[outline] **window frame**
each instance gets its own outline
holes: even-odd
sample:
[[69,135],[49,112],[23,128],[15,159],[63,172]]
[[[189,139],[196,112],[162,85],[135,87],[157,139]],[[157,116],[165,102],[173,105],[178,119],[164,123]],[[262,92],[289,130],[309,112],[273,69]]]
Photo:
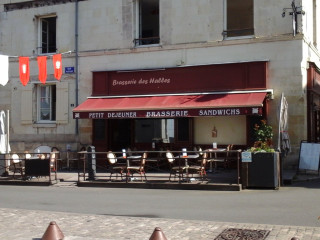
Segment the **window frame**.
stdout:
[[[46,15],[44,16],[39,16],[38,19],[38,47],[37,47],[39,56],[40,55],[44,55],[50,53],[56,53],[57,49],[57,15]],[[54,30],[55,38],[53,49],[54,47],[55,49],[54,51],[50,51],[50,45],[49,47],[50,42],[50,38],[49,36],[50,32],[49,27],[48,27],[47,40],[47,47],[46,51],[43,51],[43,29],[43,25],[45,21],[48,22],[48,26],[50,25],[50,23],[46,20],[48,19],[51,18],[49,19],[55,18],[55,32]]]
[[[56,123],[57,115],[57,108],[56,103],[57,105],[57,88],[56,84],[45,84],[47,85],[40,84],[36,84],[36,93],[37,111],[37,116],[36,114],[37,123]],[[42,120],[41,117],[41,101],[42,97],[41,94],[41,89],[44,87],[50,87],[50,105],[49,109],[50,115],[50,120]],[[55,97],[52,95],[53,91],[53,85],[55,89]],[[53,105],[53,101],[55,101],[54,103]],[[53,111],[55,111],[54,113],[53,115]]]
[[[175,121],[177,121],[173,118],[142,118],[140,119],[138,118],[133,120],[134,124],[134,144],[153,143],[151,142],[158,141],[163,141],[163,143],[174,143],[174,141],[170,142],[170,139],[175,141]],[[151,133],[150,136],[152,135],[152,139],[149,140],[151,141],[141,141],[140,134],[140,133],[144,133],[142,132],[147,132]],[[145,128],[145,131],[141,131],[141,128]],[[144,135],[146,134],[141,134]]]
[[[245,39],[254,37],[255,33],[254,28],[254,0],[250,0],[252,1],[252,19],[252,34],[247,35],[229,36],[228,37],[228,32],[231,30],[228,30],[228,13],[227,15],[228,9],[228,1],[230,0],[224,0],[224,12],[223,19],[224,17],[223,23],[224,31],[222,32],[223,38],[224,40],[241,39]],[[244,29],[239,29],[239,31],[243,30]]]
[[135,37],[133,41],[135,47],[141,47],[148,46],[146,47],[155,46],[159,46],[160,44],[160,0],[155,0],[159,2],[158,3],[158,28],[159,36],[153,36],[149,38],[150,39],[149,41],[157,41],[156,43],[152,43],[148,44],[148,43],[143,44],[142,41],[148,41],[148,40],[147,38],[143,38],[142,35],[142,29],[143,31],[142,22],[142,13],[141,15],[142,9],[141,11],[143,1],[146,1],[144,0],[136,0],[135,3],[135,29],[136,29],[135,33]]

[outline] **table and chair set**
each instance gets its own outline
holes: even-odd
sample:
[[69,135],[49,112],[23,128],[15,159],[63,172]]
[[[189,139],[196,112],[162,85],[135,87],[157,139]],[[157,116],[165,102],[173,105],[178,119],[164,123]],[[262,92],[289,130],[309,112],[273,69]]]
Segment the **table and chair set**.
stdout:
[[35,149],[31,152],[26,151],[22,153],[17,153],[7,154],[6,160],[6,173],[7,177],[11,177],[15,180],[20,179],[25,180],[29,180],[33,178],[48,177],[48,179],[51,183],[53,173],[53,179],[57,180],[57,160],[59,153],[56,148],[51,148],[47,146],[40,146]]
[[17,152],[8,154],[7,153],[2,165],[4,165],[6,170],[4,175],[8,178],[25,180],[29,180],[35,178],[46,177],[51,182],[52,179],[57,180],[57,171],[65,169],[69,171],[72,169],[78,170],[79,157],[77,151],[68,151],[62,152],[56,147],[44,146],[40,146],[30,151],[26,151],[19,153]]
[[[103,171],[107,173],[109,182],[118,181],[132,182],[138,180],[145,182],[160,179],[165,181],[181,183],[199,181],[203,182],[208,180],[207,173],[214,173],[209,176],[219,172],[219,169],[229,169],[233,162],[237,162],[238,174],[239,177],[239,162],[241,150],[232,150],[232,145],[229,145],[224,148],[208,149],[194,148],[191,152],[186,149],[182,149],[182,151],[169,150],[153,151],[132,151],[128,149],[121,152],[98,152],[94,154],[104,158],[105,167]],[[57,180],[57,172],[62,169],[61,164],[65,159],[61,158],[61,152],[55,147],[42,146],[30,152],[18,153],[10,154],[6,161],[10,162],[8,169],[13,179],[29,180],[30,178],[49,177],[50,183],[53,175],[55,180]],[[78,181],[80,181],[80,175],[84,176],[84,180],[88,180],[85,177],[88,172],[88,156],[93,153],[87,152],[85,148],[78,152],[70,152],[67,163],[67,169],[70,169],[71,165],[78,170]],[[137,173],[140,177],[135,177]]]
[[[182,151],[158,151],[159,155],[164,155],[164,158],[149,158],[148,155],[155,152],[149,151],[141,152],[137,151],[133,152],[124,150],[121,152],[114,152],[110,151],[107,153],[108,169],[110,173],[109,178],[110,181],[114,180],[117,181],[119,176],[121,181],[125,180],[127,182],[139,179],[132,176],[136,173],[140,175],[140,181],[147,181],[147,177],[146,173],[149,168],[149,164],[153,166],[150,168],[154,170],[154,163],[158,164],[161,162],[167,162],[167,168],[161,173],[165,172],[169,174],[168,178],[169,182],[174,181],[178,181],[179,183],[186,182],[190,182],[198,180],[202,182],[207,181],[207,172],[211,172],[213,173],[218,172],[219,164],[224,169],[230,168],[232,162],[239,162],[239,151],[232,150],[232,145],[228,145],[226,148],[212,149],[208,149],[202,150],[201,148],[188,151],[186,149],[182,149]],[[161,166],[166,165],[162,163]]]

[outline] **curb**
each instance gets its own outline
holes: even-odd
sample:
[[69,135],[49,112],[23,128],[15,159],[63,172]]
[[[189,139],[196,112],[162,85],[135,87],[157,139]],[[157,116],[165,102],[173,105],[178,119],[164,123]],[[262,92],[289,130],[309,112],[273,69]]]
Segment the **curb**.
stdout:
[[153,189],[161,189],[184,190],[205,190],[226,191],[241,191],[241,185],[237,185],[217,184],[186,184],[164,183],[130,183],[132,182],[126,183],[109,183],[96,181],[94,182],[78,182],[77,185],[79,187],[94,187],[117,188],[130,188]]

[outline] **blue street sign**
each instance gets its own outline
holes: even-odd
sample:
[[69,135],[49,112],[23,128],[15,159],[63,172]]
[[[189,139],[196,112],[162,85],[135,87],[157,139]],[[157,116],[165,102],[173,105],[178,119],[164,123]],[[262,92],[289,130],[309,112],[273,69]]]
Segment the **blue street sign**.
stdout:
[[74,67],[65,67],[65,71],[66,75],[67,73],[71,74],[69,73],[74,73]]

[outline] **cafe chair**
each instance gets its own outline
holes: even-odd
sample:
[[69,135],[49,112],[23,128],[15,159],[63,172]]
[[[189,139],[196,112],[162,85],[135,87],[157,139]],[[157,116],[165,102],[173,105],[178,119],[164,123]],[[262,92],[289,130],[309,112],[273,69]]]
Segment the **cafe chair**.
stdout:
[[170,166],[170,172],[169,181],[171,181],[171,177],[173,173],[174,176],[174,180],[176,178],[177,174],[183,178],[183,173],[188,171],[187,170],[188,166],[184,165],[186,164],[181,164],[181,166],[177,166],[176,163],[175,158],[171,152],[170,151],[166,152],[166,157]]
[[237,153],[235,151],[233,152],[228,152],[234,150],[233,147],[233,144],[229,145],[228,144],[226,156],[225,167],[228,168],[232,168],[232,166],[236,161],[237,163]]
[[145,166],[147,157],[147,153],[145,152],[144,152],[140,161],[140,165],[138,166],[128,166],[127,169],[127,174],[132,176],[132,178],[134,173],[139,173],[141,177],[141,181],[143,181],[143,176],[142,176],[143,174],[146,182],[147,180],[145,172]]
[[200,156],[203,156],[204,153],[201,147],[199,147],[198,151]]
[[50,155],[50,166],[51,170],[55,172],[57,169],[58,163],[59,151],[57,147],[52,147]]
[[84,170],[85,169],[86,161],[86,152],[85,154],[86,150],[86,148],[87,147],[83,146],[79,149],[81,150],[79,151],[84,153],[80,153],[79,156],[79,170],[82,169]]
[[116,179],[118,178],[118,174],[120,174],[121,178],[122,181],[123,179],[123,173],[125,172],[126,168],[126,166],[125,165],[121,165],[117,164],[117,159],[114,153],[110,152],[108,152],[107,155],[107,157],[109,165],[110,177],[110,182],[111,180],[112,174],[116,173]]
[[204,152],[203,154],[202,152],[202,158],[199,165],[192,165],[188,167],[188,174],[191,174],[193,178],[193,174],[199,174],[202,181],[203,182],[207,175],[206,172],[206,168],[208,157],[208,153]]
[[47,158],[48,160],[51,151],[51,147],[47,146],[40,146],[36,148],[33,151],[35,155],[35,157],[39,157],[41,159],[45,159]]
[[18,173],[23,177],[24,175],[25,168],[18,154],[14,154],[11,156],[13,169],[12,168],[13,174],[13,178],[15,178],[15,174]]
[[127,148],[126,151],[127,156],[132,156],[132,152],[131,148]]
[[[230,155],[229,151],[232,150],[233,145],[231,144],[227,146],[225,151],[221,151],[221,153],[215,153],[213,159],[209,159],[214,163],[214,168],[216,169],[218,168],[218,164],[222,164],[224,169],[228,169],[227,168],[229,165]],[[223,154],[223,156],[218,156],[218,154],[221,155]]]

